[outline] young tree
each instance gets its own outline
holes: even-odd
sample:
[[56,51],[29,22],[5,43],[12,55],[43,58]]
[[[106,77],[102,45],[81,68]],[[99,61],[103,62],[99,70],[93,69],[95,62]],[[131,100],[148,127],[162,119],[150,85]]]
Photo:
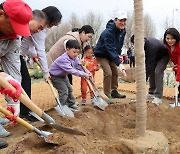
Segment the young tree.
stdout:
[[144,43],[144,31],[143,12],[143,7],[142,0],[134,0],[134,8],[135,12],[134,16],[135,28],[135,47],[136,65],[136,73],[137,71],[136,80],[137,97],[136,112],[136,135],[139,136],[145,136],[146,131],[147,113],[146,94],[146,86],[145,67],[145,62]]

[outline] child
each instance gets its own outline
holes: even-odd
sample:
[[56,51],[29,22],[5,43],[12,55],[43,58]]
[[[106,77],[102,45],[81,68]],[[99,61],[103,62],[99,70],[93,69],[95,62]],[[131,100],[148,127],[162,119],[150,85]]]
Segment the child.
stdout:
[[[93,55],[94,55],[93,50],[93,48],[89,45],[87,45],[84,49],[83,61],[82,62],[86,68],[86,69],[90,71],[93,77],[95,76],[95,71],[98,71],[99,69],[98,64]],[[81,91],[82,101],[82,105],[85,105],[86,103],[86,97],[87,87],[88,85],[85,79],[83,78],[81,78]],[[91,90],[90,93],[92,103],[93,105],[93,98],[94,96]]]
[[59,99],[62,105],[67,105],[73,111],[79,111],[79,109],[78,105],[75,104],[75,99],[72,93],[72,88],[67,76],[69,74],[70,74],[81,77],[89,77],[90,75],[90,73],[85,73],[80,65],[79,66],[80,62],[77,56],[79,55],[80,51],[80,45],[77,40],[68,40],[66,43],[66,52],[57,58],[51,65],[49,69],[49,74],[50,72],[52,82],[54,86],[57,90],[59,95]]

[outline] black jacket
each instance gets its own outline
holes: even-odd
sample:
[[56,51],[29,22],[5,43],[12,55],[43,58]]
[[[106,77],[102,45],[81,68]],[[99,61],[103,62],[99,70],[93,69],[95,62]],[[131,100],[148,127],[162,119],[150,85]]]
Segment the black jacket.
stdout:
[[166,56],[170,57],[169,56],[168,51],[165,45],[159,40],[151,37],[147,37],[146,39],[145,37],[145,43],[144,47],[145,53],[145,57],[146,73],[146,79],[148,78],[151,72],[152,71],[153,71],[155,67],[157,62]]
[[121,49],[123,45],[124,41],[125,33],[126,35],[126,30],[124,29],[121,30],[117,29],[115,24],[113,20],[109,20],[106,26],[106,28],[101,34],[95,49],[94,54],[96,57],[105,58],[111,61],[115,62],[115,63],[118,67],[120,63],[119,55],[121,55]]

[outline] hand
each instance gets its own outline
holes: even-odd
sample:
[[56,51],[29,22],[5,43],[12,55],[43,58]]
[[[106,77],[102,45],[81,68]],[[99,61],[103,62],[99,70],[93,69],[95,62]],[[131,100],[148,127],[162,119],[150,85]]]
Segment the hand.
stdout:
[[123,75],[126,76],[127,76],[126,71],[126,69],[123,64],[120,64],[119,67],[119,71],[122,72]]
[[51,76],[50,76],[49,72],[44,72],[43,75],[44,80],[47,82],[49,78],[50,80]]
[[174,87],[179,87],[180,83],[180,82],[176,81],[175,80]]
[[173,69],[173,71],[177,72],[178,66],[176,65],[174,65],[172,69]]
[[91,73],[85,73],[87,74],[86,78],[88,79],[93,76],[92,75]]
[[34,56],[33,59],[33,61],[37,63],[39,65],[40,64],[38,56]]
[[5,117],[14,123],[12,124],[14,124],[18,123],[16,122],[16,118],[19,116],[20,112],[20,102],[19,102],[15,104],[8,104],[7,109],[8,110],[14,115],[12,116],[7,116]]
[[19,81],[17,81],[11,76],[3,72],[1,74],[0,72],[0,76],[4,77],[4,79],[5,79],[17,90],[14,92],[13,93],[12,89],[0,87],[0,93],[4,94],[10,97],[16,102],[18,101],[17,96],[18,98],[21,94],[22,90],[21,85],[17,82]]
[[12,104],[8,102],[7,109],[8,110],[13,113],[14,116],[19,116],[20,112],[20,102],[14,103]]

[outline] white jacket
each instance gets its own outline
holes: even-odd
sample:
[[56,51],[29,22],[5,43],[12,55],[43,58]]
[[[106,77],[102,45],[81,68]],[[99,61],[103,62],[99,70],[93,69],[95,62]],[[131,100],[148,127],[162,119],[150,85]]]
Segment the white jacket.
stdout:
[[23,56],[30,55],[31,57],[38,56],[40,64],[40,66],[43,72],[48,72],[48,68],[46,56],[45,45],[45,40],[48,29],[47,28],[43,30],[38,33],[36,33],[33,35],[28,37],[24,37],[21,43],[20,47],[20,51]]

